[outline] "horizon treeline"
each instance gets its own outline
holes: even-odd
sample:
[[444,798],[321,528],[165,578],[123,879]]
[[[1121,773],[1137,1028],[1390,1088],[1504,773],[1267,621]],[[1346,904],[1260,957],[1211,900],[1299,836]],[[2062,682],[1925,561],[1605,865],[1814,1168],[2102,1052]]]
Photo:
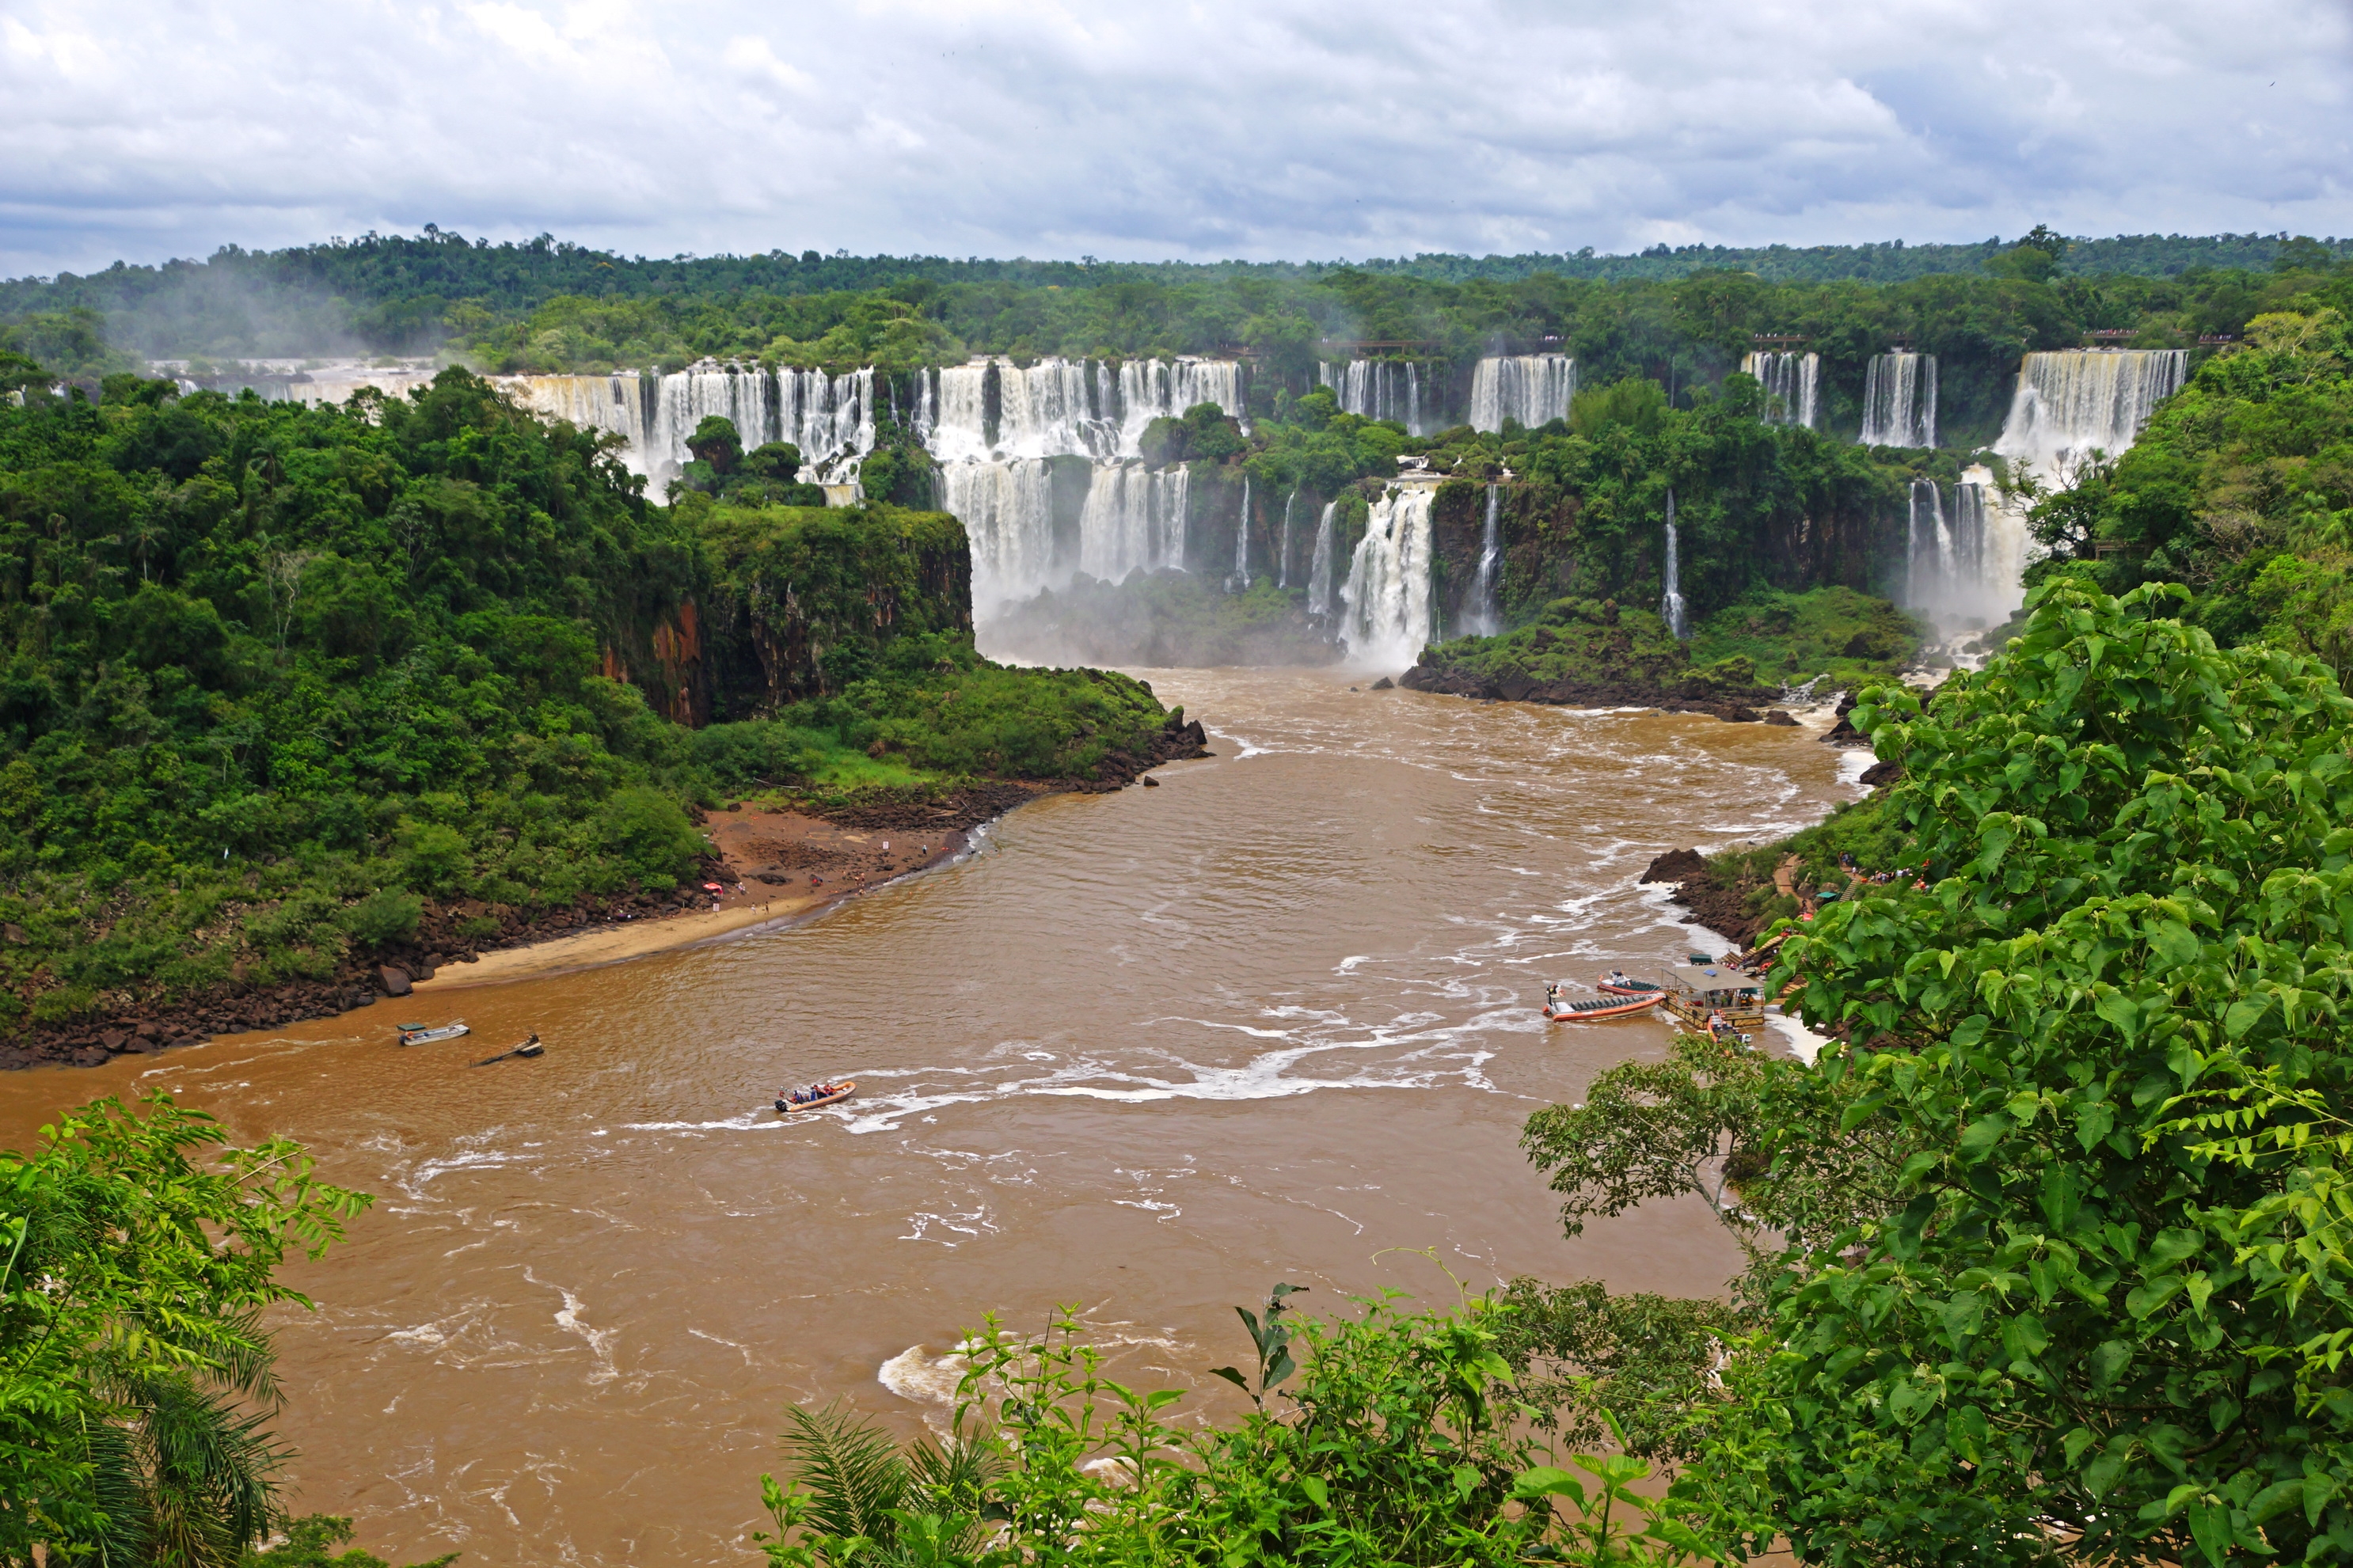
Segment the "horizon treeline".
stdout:
[[[1048,316],[1118,317],[1128,331],[1094,336],[1084,352],[1167,353],[1265,347],[1264,318],[1303,315],[1321,335],[1459,353],[1461,337],[1501,342],[1549,335],[1546,310],[1512,306],[1569,283],[1669,285],[1718,272],[1775,286],[1891,285],[1942,278],[2067,280],[2172,279],[2353,266],[2353,238],[2249,235],[2066,237],[2042,226],[2017,240],[1969,244],[1654,247],[1636,255],[1421,256],[1314,262],[1120,263],[774,251],[752,256],[632,258],[540,235],[527,242],[475,240],[429,226],[417,237],[376,234],[265,252],[224,246],[209,258],[0,280],[0,323],[92,313],[80,323],[118,353],[154,358],[460,353],[531,361],[485,368],[573,368],[543,363],[551,305],[586,314],[666,316],[675,331],[598,335],[650,355],[633,368],[655,368],[664,353],[742,352],[702,329],[711,314],[808,316],[807,301],[885,293],[919,308],[955,338],[986,352],[1010,352]],[[1029,300],[1039,322],[1004,322],[1009,300],[1041,294],[1089,295],[1090,305],[1076,311]],[[54,343],[32,357],[70,372],[130,368],[81,363]],[[2019,269],[2021,250],[2050,258]]]

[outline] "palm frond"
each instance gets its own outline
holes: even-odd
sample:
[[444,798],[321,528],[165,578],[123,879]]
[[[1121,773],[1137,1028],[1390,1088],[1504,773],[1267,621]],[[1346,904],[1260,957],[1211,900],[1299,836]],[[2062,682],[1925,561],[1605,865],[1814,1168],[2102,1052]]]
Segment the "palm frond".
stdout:
[[812,1503],[808,1522],[815,1531],[837,1537],[862,1537],[887,1548],[898,1527],[890,1510],[906,1507],[913,1482],[910,1468],[893,1438],[877,1426],[837,1402],[815,1411],[800,1406],[786,1407],[786,1430],[781,1441],[789,1477],[808,1490]]

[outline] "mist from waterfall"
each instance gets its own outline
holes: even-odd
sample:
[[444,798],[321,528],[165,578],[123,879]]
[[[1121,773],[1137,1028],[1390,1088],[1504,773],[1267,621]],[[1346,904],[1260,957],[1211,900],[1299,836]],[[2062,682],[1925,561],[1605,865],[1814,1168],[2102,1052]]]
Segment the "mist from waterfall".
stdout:
[[2130,447],[2158,404],[2181,387],[2187,377],[2187,350],[2093,349],[2028,353],[2023,358],[2010,409],[1992,450],[2014,461],[2022,461],[2047,478],[2067,483],[2073,469],[2095,448],[2113,458]]
[[1818,428],[1820,417],[1820,353],[1811,353],[1777,352],[1751,352],[1743,358],[1742,370],[1761,383],[1767,399],[1765,421],[1770,424]]
[[1912,353],[1893,353],[1873,356],[1867,366],[1861,444],[1867,446],[1930,449],[1936,445],[1937,363],[1936,356]]
[[1989,468],[1972,465],[1947,491],[1928,479],[1915,480],[1910,489],[1904,604],[1929,619],[1947,639],[2004,622],[2023,600],[2022,575],[2031,555],[2031,538],[2020,510],[2003,503]]
[[1465,612],[1463,634],[1470,636],[1494,636],[1502,630],[1502,617],[1498,602],[1502,552],[1500,542],[1500,485],[1492,483],[1486,485],[1482,550],[1471,597]]
[[1680,591],[1678,542],[1673,490],[1669,489],[1666,499],[1664,567],[1664,584],[1661,612],[1672,636],[1680,641],[1687,637],[1685,603]]
[[1515,419],[1524,426],[1534,429],[1556,418],[1566,418],[1577,388],[1576,361],[1564,353],[1531,354],[1480,358],[1473,369],[1469,423],[1481,431],[1500,432],[1506,418]]
[[1341,637],[1352,660],[1365,664],[1410,665],[1431,638],[1431,512],[1437,487],[1422,483],[1391,486],[1370,507],[1366,532],[1353,554],[1347,579],[1341,590]]
[[1432,434],[1426,422],[1419,367],[1411,362],[1362,359],[1341,363],[1319,363],[1319,384],[1334,392],[1342,412],[1401,424],[1411,436]]

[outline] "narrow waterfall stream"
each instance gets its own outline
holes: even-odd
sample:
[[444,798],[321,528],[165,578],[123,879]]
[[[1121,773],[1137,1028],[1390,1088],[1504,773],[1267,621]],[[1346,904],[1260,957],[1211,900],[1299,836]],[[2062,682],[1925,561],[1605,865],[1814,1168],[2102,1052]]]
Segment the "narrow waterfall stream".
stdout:
[[1678,547],[1674,493],[1671,489],[1667,491],[1664,551],[1664,587],[1661,611],[1672,636],[1680,640],[1687,637],[1685,603],[1680,590]]

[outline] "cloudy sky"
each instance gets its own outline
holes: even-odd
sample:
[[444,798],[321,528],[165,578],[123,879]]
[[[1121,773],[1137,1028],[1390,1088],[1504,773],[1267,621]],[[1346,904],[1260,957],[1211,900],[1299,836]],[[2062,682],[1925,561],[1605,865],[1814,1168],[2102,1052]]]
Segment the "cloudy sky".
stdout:
[[551,233],[647,255],[807,249],[1136,259],[1638,248],[1655,243],[1972,239],[2050,223],[2070,233],[2246,230],[2353,234],[2353,7],[2348,0],[1590,0],[1210,1],[1160,5],[1050,0],[830,0],[826,4],[627,0],[0,0],[0,275],[40,273],[424,226],[509,238]]

